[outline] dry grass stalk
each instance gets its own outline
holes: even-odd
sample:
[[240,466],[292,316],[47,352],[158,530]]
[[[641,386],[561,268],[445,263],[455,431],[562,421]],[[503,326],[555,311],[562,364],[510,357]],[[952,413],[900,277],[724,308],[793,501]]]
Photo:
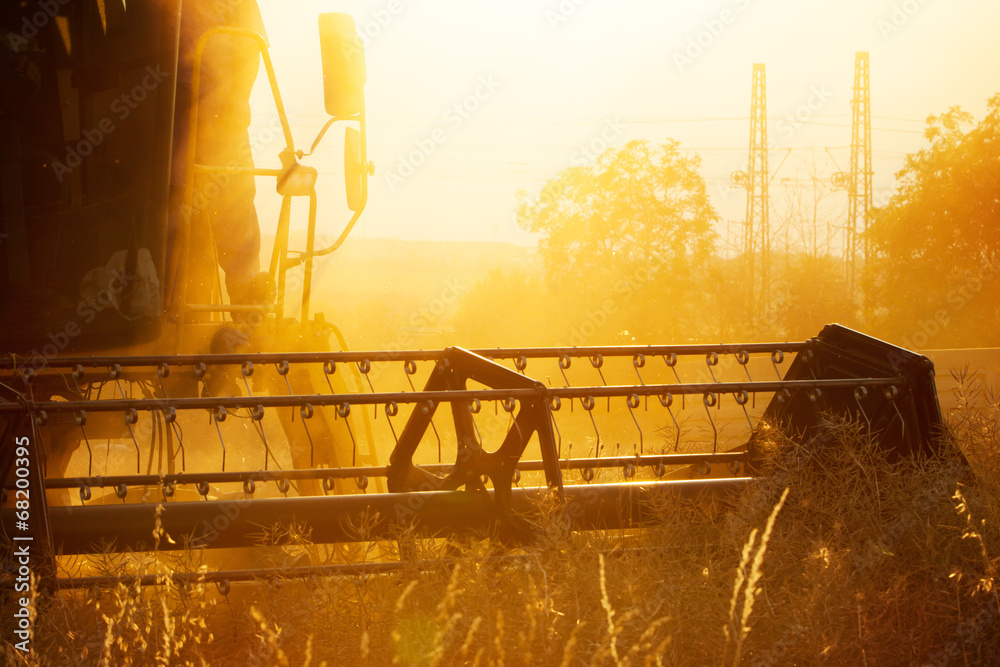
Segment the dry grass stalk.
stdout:
[[[744,642],[749,634],[751,629],[749,621],[757,594],[760,589],[756,586],[762,575],[762,564],[774,524],[788,496],[790,488],[786,487],[783,491],[781,496],[768,518],[761,540],[753,559],[749,576],[746,577],[745,586],[743,590],[743,603],[739,623],[739,628],[736,633],[734,654],[732,662],[733,667],[737,667],[741,662]],[[753,531],[747,543],[743,550],[737,576],[737,584],[730,609],[730,623],[734,623],[733,615],[736,608],[736,597],[746,564],[749,553],[752,548],[757,534]],[[730,638],[727,625],[727,640]]]
[[[67,591],[38,602],[32,655],[24,656],[0,642],[0,663],[16,665],[295,665],[472,664],[599,665],[849,664],[862,654],[870,664],[1000,664],[997,570],[1000,539],[1000,408],[970,388],[969,414],[954,415],[955,437],[973,461],[974,480],[954,460],[887,463],[877,452],[863,426],[830,423],[830,438],[820,453],[774,438],[766,462],[768,474],[732,502],[706,503],[666,496],[654,509],[662,517],[658,525],[630,532],[570,534],[554,511],[541,520],[539,545],[514,550],[475,539],[456,547],[425,539],[413,543],[421,557],[450,559],[431,571],[295,582],[234,584],[227,599],[205,584],[178,585],[165,576],[170,571],[198,572],[204,556],[192,551],[179,557],[109,554],[86,565],[88,572],[157,574],[163,584],[150,590],[127,585],[100,591]],[[526,558],[491,564],[490,556],[512,554]],[[766,598],[760,593],[765,552],[768,564]],[[362,553],[330,550],[346,560]],[[11,615],[2,608],[0,624],[9,624]],[[728,640],[720,643],[717,629],[722,624]],[[277,560],[288,554],[275,547]]]

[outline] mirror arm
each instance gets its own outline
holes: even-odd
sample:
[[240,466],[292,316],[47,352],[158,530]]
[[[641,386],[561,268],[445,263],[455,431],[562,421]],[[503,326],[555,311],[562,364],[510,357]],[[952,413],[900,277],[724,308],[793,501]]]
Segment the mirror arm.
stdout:
[[308,253],[300,253],[300,259],[304,259],[308,256],[315,257],[325,256],[337,250],[344,243],[360,217],[363,211],[363,207],[354,213],[351,219],[334,244],[326,248]]
[[[368,193],[368,175],[374,173],[374,165],[368,161],[367,147],[366,115],[364,102],[362,98],[362,105],[358,115],[358,120],[360,125],[361,147],[361,175],[362,181],[360,206],[354,213],[336,241],[329,247],[319,250],[315,250],[310,253],[301,253],[300,258],[325,256],[332,253],[342,246],[353,229],[367,205]],[[335,118],[326,124],[329,126]]]
[[300,158],[311,156],[315,151],[324,137],[329,128],[339,119],[335,117],[332,117],[325,123],[312,144],[308,152],[297,151],[297,156]]

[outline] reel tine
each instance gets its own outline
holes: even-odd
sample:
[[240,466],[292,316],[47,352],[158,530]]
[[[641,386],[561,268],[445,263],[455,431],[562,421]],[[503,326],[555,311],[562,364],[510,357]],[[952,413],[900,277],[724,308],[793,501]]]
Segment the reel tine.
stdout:
[[556,436],[557,444],[557,458],[561,458],[561,446],[562,442],[560,429],[558,427],[557,421],[554,414],[549,411],[549,416]]
[[115,364],[108,368],[109,377],[114,380],[118,391],[121,392],[122,398],[127,398],[126,393],[121,383],[121,374],[122,370],[120,364]]
[[[131,425],[137,423],[138,419],[137,411],[133,409],[129,409],[125,415],[125,423],[137,455],[136,470],[136,474],[141,474],[141,453]],[[121,365],[116,363],[108,367],[108,372],[109,376],[114,382],[114,389],[112,393],[112,398],[115,398],[115,391],[120,392],[123,399],[129,398],[122,384],[121,377],[122,370]],[[107,446],[110,454],[110,439]]]
[[522,355],[515,358],[514,361],[515,369],[522,375],[526,375],[525,371],[527,364],[527,360],[525,356]]
[[[676,365],[677,363],[677,354],[672,352],[667,355],[663,355],[662,357],[665,363],[672,371],[678,384],[682,384],[682,382],[677,371]],[[686,408],[686,395],[681,393],[682,409]]]
[[[750,357],[749,353],[743,350],[740,350],[734,353],[734,355],[737,361],[743,368],[747,377],[748,382],[752,383],[753,381],[749,368],[749,363]],[[753,392],[751,399],[751,407],[756,408],[756,392]]]
[[580,400],[589,417],[596,436],[595,450],[597,454],[599,458],[601,445],[602,443],[600,433],[593,415],[593,409],[595,405],[594,397],[587,396]]
[[394,439],[394,443],[398,445],[398,437],[393,426],[391,417],[398,414],[398,406],[393,400],[385,404],[386,419],[391,432]]
[[524,438],[521,430],[514,413],[517,407],[517,400],[509,397],[502,399],[503,408],[509,415],[509,423],[507,429],[508,434],[512,429],[516,430],[519,441],[523,442]]
[[483,445],[483,439],[476,420],[473,416],[472,423],[473,421],[474,430],[478,444],[482,449]]
[[308,403],[301,405],[299,412],[306,435],[310,445],[310,467],[315,467],[314,456],[314,443],[308,428],[307,421],[309,419],[313,416],[314,412],[312,405]]
[[866,422],[869,436],[871,432],[871,421],[864,408],[862,402],[868,395],[867,387],[861,386],[856,388],[853,393],[855,401],[857,404],[860,412]]
[[125,422],[135,449],[137,457],[136,470],[136,474],[141,474],[141,453],[133,432],[132,425],[138,422],[138,413],[134,408],[130,408],[125,415]]
[[441,463],[442,461],[442,441],[439,433],[434,422],[434,417],[432,414],[430,421],[430,425],[437,442],[438,456],[438,462]]
[[258,405],[250,407],[250,413],[251,419],[254,424],[255,428],[265,447],[265,456],[264,469],[268,471],[268,462],[269,458],[274,459],[273,455],[270,451],[270,448],[263,428],[262,421],[264,417],[264,409],[262,405]]
[[[74,385],[78,394],[82,397],[83,393],[78,381],[82,378],[84,374],[84,370],[82,365],[78,364],[73,367],[71,372],[71,376],[73,380]],[[162,379],[161,382],[162,385]]]
[[247,361],[241,365],[241,373],[247,392],[248,398],[253,396],[249,383],[248,378],[253,375],[254,369],[253,362]]
[[639,403],[639,398],[637,394],[631,394],[626,400],[626,405],[628,406],[630,415],[638,431],[639,437],[639,452],[644,453],[643,433],[640,425],[634,414],[634,408],[638,407]]
[[330,381],[329,376],[336,372],[336,364],[333,360],[329,360],[324,362],[323,366],[323,370],[324,378],[326,381],[331,394],[335,394],[335,392]]
[[642,354],[637,354],[633,356],[632,364],[641,385],[646,386],[639,369],[645,366],[645,356]]
[[[357,362],[358,369],[365,378],[369,386],[369,388],[372,393],[376,393],[370,376],[371,364],[370,360],[366,359]],[[377,420],[378,414],[378,407],[376,403],[373,407],[373,420]]]
[[[589,358],[591,364],[598,372],[603,386],[607,386],[607,383],[601,369],[604,361],[602,354],[596,354]],[[607,411],[610,412],[610,395],[607,398]]]
[[[417,373],[416,363],[411,360],[404,361],[404,372],[412,391],[416,392],[417,390],[411,377]],[[430,426],[437,442],[438,456],[438,463],[442,463],[442,441],[435,424],[433,414],[430,420]]]
[[86,411],[81,411],[75,414],[75,418],[76,424],[80,427],[88,452],[88,477],[94,476],[93,475],[92,469],[93,459],[92,449],[87,436],[85,427],[87,419]]
[[718,365],[719,359],[717,352],[710,352],[706,354],[706,363],[711,379],[713,383],[718,383],[718,380],[715,375],[713,368]]
[[[567,369],[571,366],[571,358],[567,355],[564,354],[559,356],[558,365],[567,389],[571,387],[565,371]],[[574,406],[572,398],[569,399],[570,405],[570,411],[572,414]]]
[[546,411],[552,424],[557,440],[557,459],[561,459],[561,433],[557,424],[554,413],[561,408],[561,400],[557,397],[553,397],[549,403]]
[[783,377],[778,366],[779,364],[783,363],[784,359],[784,354],[781,349],[777,349],[772,352],[771,357],[771,361],[774,368],[777,376],[780,381]]
[[352,443],[352,467],[356,466],[357,448],[357,443],[350,425],[350,421],[348,418],[350,414],[351,408],[349,403],[344,403],[337,405],[337,413],[339,417],[343,418]]
[[186,471],[186,455],[183,441],[182,432],[176,421],[177,412],[175,408],[171,406],[166,409],[166,411],[161,411],[165,422],[169,424],[171,428],[167,432],[168,442],[171,437],[171,432],[177,439],[178,443],[178,447],[181,453],[182,461],[182,471]]
[[748,391],[743,390],[738,392],[734,392],[734,397],[737,404],[741,406],[748,423],[751,433],[753,430],[753,424],[746,407],[746,405],[749,400]]
[[[288,375],[290,368],[289,364],[287,360],[281,360],[275,364],[276,371],[284,380],[290,397],[291,396],[295,395],[290,385]],[[294,407],[290,408],[291,416],[291,421],[294,422],[295,414]]]
[[484,446],[483,442],[484,442],[475,417],[481,410],[481,402],[477,399],[473,399],[473,401],[467,405],[470,413],[476,440],[480,448]]
[[712,417],[710,408],[716,406],[719,401],[718,397],[713,392],[706,392],[703,397],[703,401],[709,421],[713,431],[713,446],[712,453],[717,453],[718,435],[718,431],[715,423]]
[[[157,463],[157,470],[162,471],[163,465],[165,442],[163,425],[161,421],[160,411],[154,410],[149,411],[149,418],[152,423],[150,427],[150,470],[155,456]],[[167,469],[169,473],[174,473],[174,461],[168,457],[167,464]]]
[[[219,406],[212,414],[213,421],[215,425],[222,448],[222,469],[225,473],[226,457],[226,447],[219,423],[226,419],[227,414],[226,410],[223,406]],[[265,470],[266,468],[266,460],[265,462]]]
[[[250,419],[253,423],[256,431],[264,445],[264,470],[267,470],[267,465],[268,459],[274,459],[274,455],[271,452],[271,446],[267,441],[267,436],[264,432],[264,426],[261,422],[264,418],[264,405],[255,405],[250,407]],[[244,361],[240,368],[240,373],[243,377],[243,383],[247,389],[247,397],[252,399],[253,393],[250,389],[250,382],[246,379],[253,375],[253,361]],[[225,443],[222,443],[223,449],[222,455],[223,465],[225,467]],[[219,439],[222,440],[222,434],[220,430]],[[220,406],[223,412],[225,416],[225,409]],[[285,382],[288,382],[288,378],[285,378]],[[216,429],[219,425],[217,421],[216,425]]]
[[666,408],[674,424],[675,430],[675,452],[679,451],[680,431],[680,426],[672,410],[673,398],[672,394],[667,393],[658,397],[659,400],[662,406]]
[[898,407],[898,402],[895,400],[898,395],[898,388],[893,385],[885,388],[883,394],[893,407],[896,414],[899,419],[901,426],[901,440],[905,442],[906,434],[906,423],[904,418]]
[[416,388],[411,377],[416,374],[417,370],[415,361],[410,360],[404,361],[404,373],[407,380],[412,391],[416,391]]
[[[186,470],[186,454],[181,433],[179,427],[176,422],[176,409],[171,406],[160,409],[161,416],[169,427],[166,431],[168,454],[173,462],[173,453],[170,447],[170,441],[173,436],[177,436],[178,444],[182,459],[182,472]],[[170,374],[171,369],[168,363],[164,362],[157,366],[157,375],[160,386],[160,390],[164,399],[169,399],[169,397],[164,381]]]
[[357,465],[356,461],[357,451],[357,444],[348,420],[345,419],[345,424],[347,428],[352,444],[352,467]]
[[[641,386],[645,386],[644,380],[639,369],[645,366],[645,355],[641,354],[637,354],[633,356],[632,363]],[[648,394],[644,398],[644,410],[648,410]]]

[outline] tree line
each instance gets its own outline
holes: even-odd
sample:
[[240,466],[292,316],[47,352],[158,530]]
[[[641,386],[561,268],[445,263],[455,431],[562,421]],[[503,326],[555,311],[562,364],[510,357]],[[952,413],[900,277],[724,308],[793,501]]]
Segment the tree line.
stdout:
[[518,193],[517,225],[537,236],[541,270],[495,270],[468,292],[452,323],[458,343],[475,346],[670,343],[807,339],[829,322],[840,322],[913,349],[996,345],[1000,264],[1000,93],[989,101],[986,117],[979,122],[957,107],[927,120],[924,149],[908,156],[897,176],[897,189],[887,204],[872,211],[866,240],[871,252],[853,289],[849,288],[839,253],[771,248],[769,285],[749,284],[742,255],[722,252],[718,236],[719,216],[710,201],[698,156],[685,154],[675,139],[656,144],[641,139],[608,150],[591,164],[570,166],[550,179],[536,196]]

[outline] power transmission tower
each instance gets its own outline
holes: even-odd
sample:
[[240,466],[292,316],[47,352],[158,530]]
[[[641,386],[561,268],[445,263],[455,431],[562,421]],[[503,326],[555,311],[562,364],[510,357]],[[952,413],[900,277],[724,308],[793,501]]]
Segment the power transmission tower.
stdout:
[[768,152],[767,129],[765,64],[753,64],[752,100],[751,104],[749,161],[745,181],[748,194],[743,244],[744,255],[747,268],[750,307],[752,315],[759,316],[766,311],[769,293],[769,245]]
[[855,286],[859,251],[863,262],[869,258],[869,242],[867,234],[872,203],[872,155],[871,134],[870,67],[868,52],[857,52],[855,61],[854,90],[852,101],[852,132],[850,168],[847,178],[849,205],[845,244],[845,257],[849,288],[853,290]]

